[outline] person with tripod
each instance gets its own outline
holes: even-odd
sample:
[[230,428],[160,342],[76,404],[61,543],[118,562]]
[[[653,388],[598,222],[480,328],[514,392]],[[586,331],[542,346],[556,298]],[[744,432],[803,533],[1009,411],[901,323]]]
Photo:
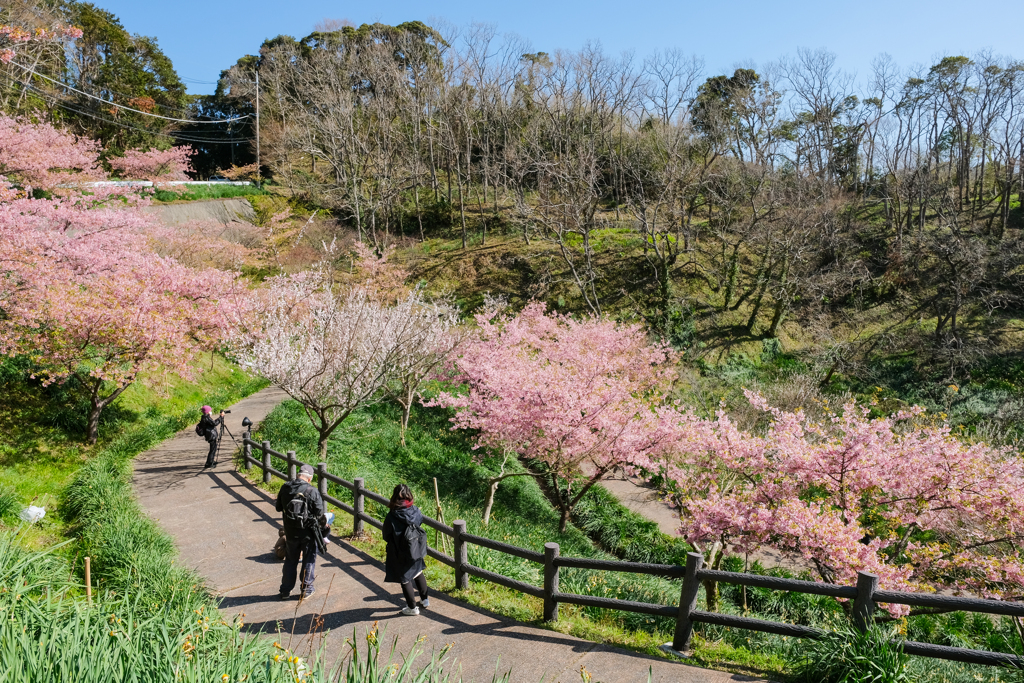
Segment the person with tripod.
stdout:
[[200,421],[196,428],[196,432],[205,438],[209,445],[209,450],[206,462],[203,468],[208,468],[213,467],[216,463],[216,459],[220,438],[220,431],[218,428],[223,426],[225,411],[220,411],[219,417],[215,419],[212,418],[212,408],[205,404],[202,408],[202,416]]

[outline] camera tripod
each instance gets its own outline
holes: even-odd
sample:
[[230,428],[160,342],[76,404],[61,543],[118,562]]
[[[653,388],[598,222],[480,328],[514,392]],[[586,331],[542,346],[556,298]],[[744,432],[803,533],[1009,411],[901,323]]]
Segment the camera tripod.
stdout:
[[214,458],[214,466],[218,465],[222,438],[223,438],[225,431],[232,440],[238,449],[239,445],[236,439],[232,433],[226,426],[225,422],[222,420],[219,426],[219,430],[217,438],[217,446]]

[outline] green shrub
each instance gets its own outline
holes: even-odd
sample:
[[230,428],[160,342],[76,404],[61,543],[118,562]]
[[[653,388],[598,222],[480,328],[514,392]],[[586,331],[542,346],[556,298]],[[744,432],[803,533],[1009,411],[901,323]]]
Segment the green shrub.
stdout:
[[808,683],[910,683],[911,679],[907,670],[909,657],[904,653],[895,628],[885,628],[874,626],[863,633],[845,625],[825,634],[821,639],[811,642],[805,652],[805,657],[794,669],[798,680]]

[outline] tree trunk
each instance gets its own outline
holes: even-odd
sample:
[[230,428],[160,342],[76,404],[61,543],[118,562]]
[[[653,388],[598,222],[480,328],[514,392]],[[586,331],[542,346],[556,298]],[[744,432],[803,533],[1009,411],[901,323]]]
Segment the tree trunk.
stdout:
[[[703,583],[705,589],[707,610],[709,612],[716,612],[719,605],[719,591],[718,582],[713,580],[705,580]],[[713,545],[711,551],[710,568],[716,571],[720,569],[723,556],[724,556],[724,546],[716,541]]]
[[560,533],[566,532],[570,511],[569,507],[563,506],[561,511],[561,515],[560,519],[559,528]]
[[403,408],[403,413],[401,423],[401,444],[404,448],[406,444],[405,436],[408,426],[411,408],[411,400],[402,404]]
[[483,515],[483,522],[484,526],[488,526],[491,513],[496,492],[497,489],[502,477],[497,477],[488,480],[489,488],[488,495]]
[[[100,397],[100,391],[104,382],[102,379],[94,378],[89,378],[92,385],[92,389],[90,397],[90,409],[87,426],[87,433],[88,443],[92,445],[96,443],[98,439],[98,424],[103,409],[112,402],[133,383],[132,379],[106,397]],[[80,377],[78,378],[84,384],[88,384]]]
[[787,307],[785,301],[778,301],[775,306],[773,317],[769,328],[766,334],[770,338],[776,338],[778,335],[778,329],[783,319]]
[[735,282],[738,270],[738,254],[739,242],[734,247],[728,265],[727,269],[725,291],[723,299],[722,310],[724,312],[728,310],[730,305],[733,291],[735,286]]

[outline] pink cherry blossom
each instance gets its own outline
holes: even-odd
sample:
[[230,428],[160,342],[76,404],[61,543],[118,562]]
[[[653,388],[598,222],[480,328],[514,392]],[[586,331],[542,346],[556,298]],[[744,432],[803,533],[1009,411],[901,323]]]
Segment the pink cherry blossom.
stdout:
[[[958,440],[947,426],[927,423],[920,407],[886,418],[870,418],[868,409],[851,401],[819,422],[811,421],[802,411],[788,412],[773,408],[761,396],[747,392],[750,402],[770,414],[771,421],[763,436],[741,432],[722,409],[714,420],[702,420],[682,411],[675,418],[677,445],[662,464],[677,485],[683,536],[714,555],[729,545],[746,552],[767,546],[802,557],[825,581],[852,584],[859,570],[877,573],[884,588],[898,590],[932,590],[945,587],[990,596],[1019,596],[1024,585],[1024,563],[1015,548],[1024,537],[1024,470],[1018,457],[1008,451]],[[894,615],[907,611],[892,607]]]
[[191,159],[193,152],[192,147],[185,145],[164,150],[152,149],[147,151],[129,150],[121,157],[112,157],[107,160],[110,166],[124,178],[132,180],[148,180],[157,183],[168,181],[179,181],[188,180],[188,173],[192,172]]
[[[544,304],[532,303],[517,315],[502,317],[477,316],[480,338],[464,346],[454,362],[461,378],[468,386],[468,393],[442,393],[433,403],[455,408],[454,428],[478,430],[477,445],[500,453],[508,449],[544,464],[560,497],[561,525],[564,529],[572,509],[589,488],[615,467],[652,469],[651,457],[673,433],[663,428],[662,410],[653,408],[651,399],[672,376],[669,350],[662,346],[649,344],[641,327],[595,319],[577,320],[545,312]],[[564,490],[559,478],[567,481]]]

